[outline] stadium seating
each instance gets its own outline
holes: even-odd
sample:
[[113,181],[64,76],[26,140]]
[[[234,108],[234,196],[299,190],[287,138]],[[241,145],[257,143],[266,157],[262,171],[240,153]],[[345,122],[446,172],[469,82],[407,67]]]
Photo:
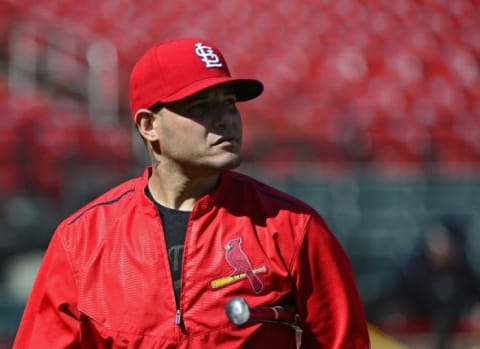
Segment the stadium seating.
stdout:
[[[206,1],[165,3],[152,12],[150,2],[138,1],[134,4],[123,1],[85,2],[81,9],[71,7],[67,1],[40,0],[39,6],[32,7],[26,2],[7,2],[10,13],[15,11],[17,18],[38,23],[46,28],[48,19],[57,18],[65,25],[87,28],[90,35],[99,35],[112,41],[118,49],[120,64],[120,85],[123,91],[127,86],[128,73],[134,61],[151,42],[176,37],[197,35],[210,38],[225,50],[236,73],[257,76],[266,82],[266,94],[248,112],[259,126],[247,137],[245,146],[252,158],[263,159],[250,153],[267,137],[274,143],[309,143],[315,154],[331,152],[340,163],[353,154],[342,154],[342,139],[351,135],[350,125],[361,125],[362,138],[373,151],[361,158],[388,167],[400,162],[416,170],[426,163],[433,163],[451,169],[451,163],[478,165],[478,146],[459,148],[463,135],[454,128],[447,137],[430,136],[432,123],[437,125],[439,115],[448,113],[457,118],[472,116],[478,120],[478,106],[480,71],[478,60],[480,41],[475,34],[480,27],[477,3],[467,0],[444,3],[435,1],[401,1],[387,6],[385,2],[345,1],[332,4],[322,1],[287,2],[272,8],[266,0],[235,3],[224,1],[216,4],[216,11],[203,11]],[[282,163],[295,162],[298,151],[284,152]],[[121,110],[128,110],[128,106],[122,97]],[[398,135],[404,127],[409,130],[407,136]],[[1,28],[13,22],[11,15]]]

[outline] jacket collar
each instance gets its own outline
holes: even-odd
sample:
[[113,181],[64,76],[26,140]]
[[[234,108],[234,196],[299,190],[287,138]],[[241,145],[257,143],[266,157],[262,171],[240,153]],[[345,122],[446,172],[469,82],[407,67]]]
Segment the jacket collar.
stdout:
[[[232,175],[231,171],[226,171],[221,174],[220,178],[220,182],[216,189],[197,200],[194,206],[193,211],[198,211],[200,208],[200,211],[209,210],[226,192],[230,186],[229,184]],[[156,208],[154,204],[148,197],[145,191],[148,184],[148,180],[152,173],[152,166],[147,166],[144,170],[142,175],[138,177],[135,185],[135,189],[140,205],[145,208],[151,207],[151,211],[149,210],[147,211],[156,215]]]

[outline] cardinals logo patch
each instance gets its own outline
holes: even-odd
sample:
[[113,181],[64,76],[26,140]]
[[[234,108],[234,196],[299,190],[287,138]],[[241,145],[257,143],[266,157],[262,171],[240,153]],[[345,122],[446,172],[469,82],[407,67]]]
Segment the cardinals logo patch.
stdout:
[[239,237],[231,240],[225,245],[225,258],[227,262],[233,269],[231,274],[211,281],[210,284],[211,288],[216,289],[229,285],[238,281],[244,280],[248,281],[252,290],[255,294],[259,294],[264,288],[264,284],[258,276],[257,274],[264,273],[268,270],[265,265],[255,268],[253,268],[248,257],[242,248],[242,239]]

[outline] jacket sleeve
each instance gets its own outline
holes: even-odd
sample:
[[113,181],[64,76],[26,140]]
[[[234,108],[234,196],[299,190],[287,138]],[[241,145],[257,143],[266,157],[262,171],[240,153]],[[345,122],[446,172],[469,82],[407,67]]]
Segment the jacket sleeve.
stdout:
[[351,264],[343,248],[327,227],[319,215],[313,215],[307,223],[304,234],[300,240],[292,266],[292,273],[296,287],[296,303],[302,319],[302,348],[357,349],[369,349],[369,339],[365,314],[357,289]]
[[23,316],[13,345],[14,349],[50,348],[55,349],[63,348],[67,349],[79,348],[79,317],[76,298],[77,292],[70,262],[57,231],[54,235],[45,254],[25,308]]

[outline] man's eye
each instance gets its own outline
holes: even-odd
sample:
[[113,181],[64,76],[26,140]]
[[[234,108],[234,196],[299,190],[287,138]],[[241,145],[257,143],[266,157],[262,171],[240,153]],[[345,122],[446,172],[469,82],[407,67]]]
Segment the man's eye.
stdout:
[[224,101],[224,105],[231,108],[235,108],[236,106],[236,101],[233,99],[229,99]]

